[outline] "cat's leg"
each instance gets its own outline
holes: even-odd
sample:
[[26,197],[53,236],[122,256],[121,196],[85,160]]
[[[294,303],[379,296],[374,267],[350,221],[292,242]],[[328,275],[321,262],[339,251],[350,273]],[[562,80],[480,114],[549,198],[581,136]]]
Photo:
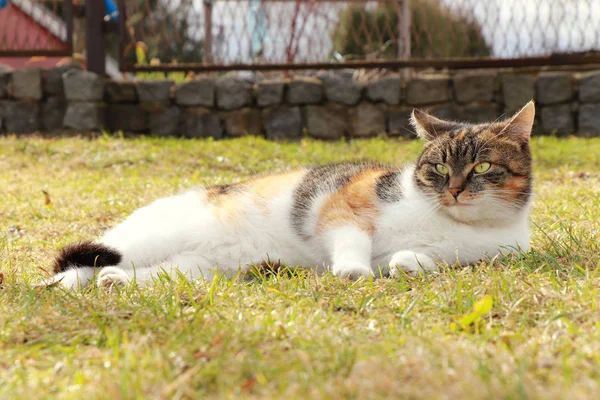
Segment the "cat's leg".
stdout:
[[95,272],[93,267],[79,267],[75,268],[72,268],[57,274],[40,284],[40,286],[46,286],[58,283],[67,288],[73,290],[81,289],[87,286],[94,276]]
[[393,255],[389,263],[389,276],[392,277],[398,276],[402,270],[414,276],[418,276],[421,273],[435,272],[438,268],[437,265],[433,259],[425,254],[411,251],[399,251]]
[[354,279],[362,277],[367,277],[373,274],[370,264],[371,260],[372,244],[371,238],[368,233],[356,226],[352,225],[343,226],[329,229],[323,234],[326,248],[332,261],[331,268],[334,275]]

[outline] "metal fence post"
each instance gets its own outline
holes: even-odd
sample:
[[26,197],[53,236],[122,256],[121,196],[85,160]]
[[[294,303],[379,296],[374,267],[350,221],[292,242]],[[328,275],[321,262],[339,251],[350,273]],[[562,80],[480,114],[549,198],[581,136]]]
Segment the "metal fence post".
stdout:
[[204,0],[204,33],[203,54],[204,64],[212,64],[212,4],[212,0]]
[[105,75],[105,45],[103,27],[105,8],[103,0],[87,0],[85,4],[86,8],[85,12],[86,20],[86,64],[87,70],[100,75]]

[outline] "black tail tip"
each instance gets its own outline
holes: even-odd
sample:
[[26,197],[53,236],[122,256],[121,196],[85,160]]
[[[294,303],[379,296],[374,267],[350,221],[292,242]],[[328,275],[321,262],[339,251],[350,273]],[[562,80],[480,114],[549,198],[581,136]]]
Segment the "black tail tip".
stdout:
[[83,266],[96,267],[113,266],[119,264],[122,259],[122,255],[117,250],[105,245],[88,241],[84,241],[69,245],[61,249],[54,262],[53,271],[56,274],[64,271],[75,266]]

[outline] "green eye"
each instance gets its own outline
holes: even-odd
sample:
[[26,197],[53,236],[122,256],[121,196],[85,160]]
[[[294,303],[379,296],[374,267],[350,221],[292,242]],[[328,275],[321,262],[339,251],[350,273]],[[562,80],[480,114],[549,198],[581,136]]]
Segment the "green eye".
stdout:
[[475,173],[480,174],[487,172],[491,167],[491,164],[488,162],[482,162],[484,163],[477,164],[473,169]]
[[444,175],[448,174],[448,169],[445,165],[441,164],[436,164],[435,167],[436,171],[441,174]]

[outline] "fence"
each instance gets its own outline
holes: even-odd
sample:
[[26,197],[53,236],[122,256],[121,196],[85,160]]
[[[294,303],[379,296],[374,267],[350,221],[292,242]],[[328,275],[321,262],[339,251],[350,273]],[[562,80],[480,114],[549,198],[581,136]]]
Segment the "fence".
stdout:
[[[175,70],[189,71],[247,69],[301,69],[363,67],[448,67],[452,68],[595,63],[600,62],[600,0],[313,0],[121,0],[121,69],[126,71]],[[138,59],[142,48],[145,54],[145,60]]]
[[72,52],[73,9],[71,0],[0,0],[0,56],[7,57],[54,56],[70,56]]

